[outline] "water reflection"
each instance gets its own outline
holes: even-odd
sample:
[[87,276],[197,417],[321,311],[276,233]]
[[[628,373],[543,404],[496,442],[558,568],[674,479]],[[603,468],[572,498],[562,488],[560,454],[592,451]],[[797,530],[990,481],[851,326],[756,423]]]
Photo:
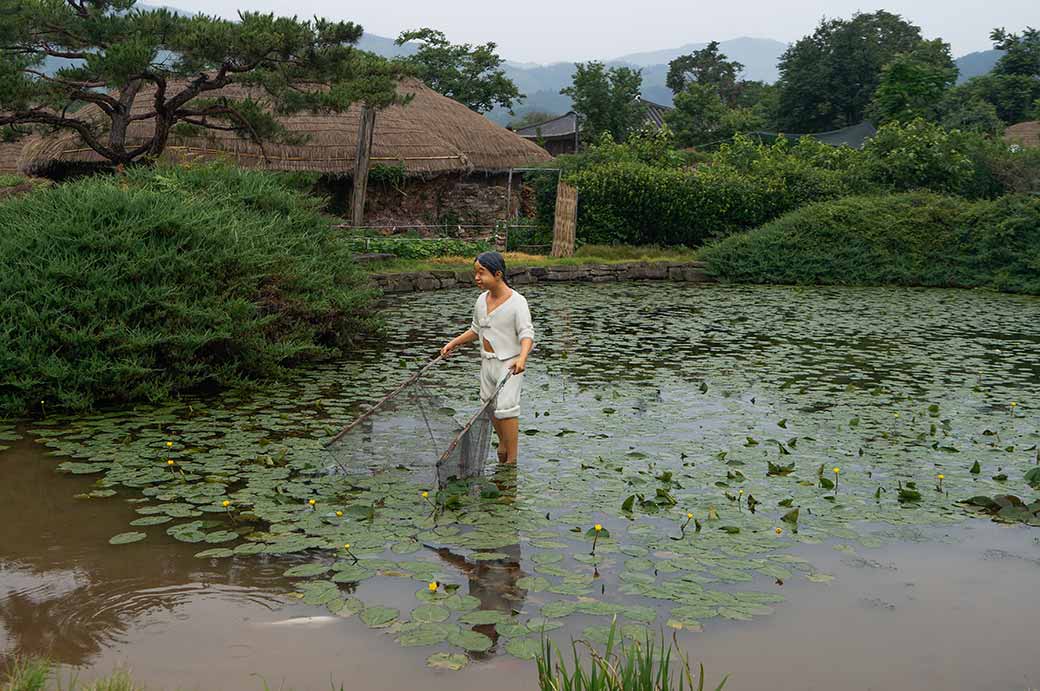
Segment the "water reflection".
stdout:
[[274,567],[261,559],[223,562],[193,559],[197,546],[162,540],[102,549],[110,536],[127,530],[126,523],[134,517],[129,508],[121,509],[110,499],[100,501],[71,498],[91,488],[90,480],[60,476],[54,470],[54,462],[35,453],[27,440],[0,455],[0,505],[6,518],[0,524],[0,648],[5,655],[26,654],[45,655],[75,666],[88,664],[103,649],[128,641],[130,628],[161,627],[165,621],[178,617],[177,608],[187,602],[210,599],[224,603],[257,603],[272,609],[281,606],[286,586],[279,578],[284,566]]
[[[477,550],[486,553],[493,552],[508,556],[491,560],[471,560],[446,548],[440,548],[435,551],[438,557],[468,578],[468,594],[480,600],[479,610],[498,611],[511,615],[521,611],[528,592],[517,585],[518,580],[527,575],[521,568],[522,555],[519,531],[512,531],[511,535],[517,539],[515,543],[491,550]],[[515,503],[517,490],[516,466],[499,467],[491,479],[501,494],[500,501],[509,507]],[[483,634],[492,640],[493,644],[498,642],[499,635],[494,624],[474,625],[472,630]],[[493,654],[493,649],[479,657],[487,657]]]

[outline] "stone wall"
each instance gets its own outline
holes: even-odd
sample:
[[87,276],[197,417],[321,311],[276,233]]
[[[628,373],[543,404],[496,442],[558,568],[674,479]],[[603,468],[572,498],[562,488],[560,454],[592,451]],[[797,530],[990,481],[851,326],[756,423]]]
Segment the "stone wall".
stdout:
[[[466,238],[487,236],[496,223],[507,216],[508,174],[489,175],[477,174],[463,176],[454,174],[437,176],[429,179],[415,178],[407,179],[398,184],[387,182],[371,182],[366,194],[365,226],[383,228],[391,233],[395,228],[412,231],[428,229],[431,236],[453,235]],[[338,213],[346,213],[349,207],[351,181],[348,177],[326,183],[326,193],[333,198],[333,210]],[[516,210],[522,203],[519,176],[514,176],[512,209]],[[465,228],[465,226],[481,226],[484,228]]]
[[[572,282],[609,282],[625,280],[668,280],[700,283],[715,282],[714,278],[707,274],[703,262],[670,263],[665,262],[632,262],[615,264],[568,265],[511,269],[507,271],[509,283],[519,286],[537,283]],[[435,270],[411,273],[372,274],[372,280],[386,293],[399,293],[468,287],[473,287],[473,271]]]

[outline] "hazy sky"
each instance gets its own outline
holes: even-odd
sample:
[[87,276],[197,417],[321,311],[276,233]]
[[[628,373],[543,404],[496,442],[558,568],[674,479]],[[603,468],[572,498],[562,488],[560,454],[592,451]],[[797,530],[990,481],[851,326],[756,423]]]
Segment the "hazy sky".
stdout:
[[627,53],[680,46],[685,43],[727,39],[743,36],[770,38],[790,42],[810,32],[822,16],[847,17],[857,11],[889,10],[919,24],[927,38],[941,36],[952,45],[954,56],[991,47],[987,38],[992,27],[1003,26],[1017,31],[1027,25],[1040,26],[1040,4],[1035,0],[998,0],[987,2],[959,0],[886,0],[885,5],[863,4],[850,0],[834,0],[825,5],[805,0],[725,2],[681,2],[674,0],[626,0],[619,2],[596,0],[529,0],[505,2],[490,0],[389,0],[346,3],[329,0],[249,0],[248,6],[236,0],[151,0],[150,4],[160,4],[232,17],[239,7],[308,17],[314,14],[332,19],[348,19],[362,24],[368,32],[394,38],[400,30],[425,26],[442,29],[453,42],[497,42],[504,58],[517,61],[546,62],[612,58]]

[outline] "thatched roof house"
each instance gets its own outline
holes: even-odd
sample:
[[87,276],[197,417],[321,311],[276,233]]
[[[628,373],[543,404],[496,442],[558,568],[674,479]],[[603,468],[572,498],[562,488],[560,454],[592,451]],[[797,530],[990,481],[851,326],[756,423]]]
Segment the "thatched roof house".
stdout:
[[1030,121],[1015,124],[1006,128],[1004,132],[1004,140],[1009,144],[1017,144],[1023,147],[1040,147],[1040,121]]
[[[499,173],[546,160],[550,157],[540,148],[455,101],[437,93],[413,78],[401,81],[398,93],[412,95],[411,102],[381,110],[376,118],[372,155],[373,164],[401,164],[408,176],[429,176],[447,173]],[[178,159],[227,159],[241,166],[281,171],[307,171],[347,176],[353,171],[361,110],[357,104],[344,113],[314,114],[304,112],[284,117],[282,123],[291,133],[305,135],[306,141],[298,145],[265,144],[263,148],[230,132],[206,131],[197,136],[171,136],[165,154]],[[81,142],[75,133],[68,131],[29,142],[19,164],[27,172],[45,173],[58,165],[104,163],[103,159]],[[153,124],[148,120],[133,123],[128,134],[128,148],[143,142],[150,136]],[[133,113],[146,112],[150,105],[149,88],[143,88],[135,101]],[[242,98],[250,92],[236,85],[205,95],[210,98],[223,95]],[[102,117],[95,105],[82,109],[81,117]]]
[[[375,225],[437,225],[466,223],[492,225],[520,203],[518,198],[507,201],[506,182],[510,169],[534,165],[552,159],[543,149],[412,78],[400,81],[398,92],[412,97],[408,103],[387,108],[377,113],[370,164],[403,168],[405,184],[370,184],[366,205],[366,222]],[[277,171],[303,171],[323,174],[325,191],[331,194],[335,211],[348,208],[349,185],[344,180],[353,174],[362,107],[355,105],[345,112],[318,114],[303,112],[280,118],[288,132],[302,136],[300,143],[258,145],[231,132],[211,130],[171,135],[163,157],[179,161],[224,160],[245,167]],[[107,165],[105,160],[82,143],[75,132],[66,131],[28,141],[19,162],[21,171],[50,176]],[[146,119],[132,123],[127,135],[128,148],[148,140],[154,123]],[[235,85],[204,96],[252,97],[262,101],[262,94]],[[138,113],[148,110],[151,93],[148,86],[139,93],[132,111]],[[94,105],[80,110],[80,117],[104,117]]]

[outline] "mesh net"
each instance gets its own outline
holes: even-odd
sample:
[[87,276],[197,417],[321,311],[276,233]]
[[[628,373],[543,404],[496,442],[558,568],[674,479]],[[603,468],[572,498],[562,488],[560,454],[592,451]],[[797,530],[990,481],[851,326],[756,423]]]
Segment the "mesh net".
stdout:
[[462,419],[427,387],[423,375],[440,360],[438,358],[337,434],[326,446],[339,467],[346,473],[368,473],[394,470],[411,473],[418,485],[443,487],[453,480],[465,480],[482,476],[490,447],[495,396],[486,402],[468,418]]

